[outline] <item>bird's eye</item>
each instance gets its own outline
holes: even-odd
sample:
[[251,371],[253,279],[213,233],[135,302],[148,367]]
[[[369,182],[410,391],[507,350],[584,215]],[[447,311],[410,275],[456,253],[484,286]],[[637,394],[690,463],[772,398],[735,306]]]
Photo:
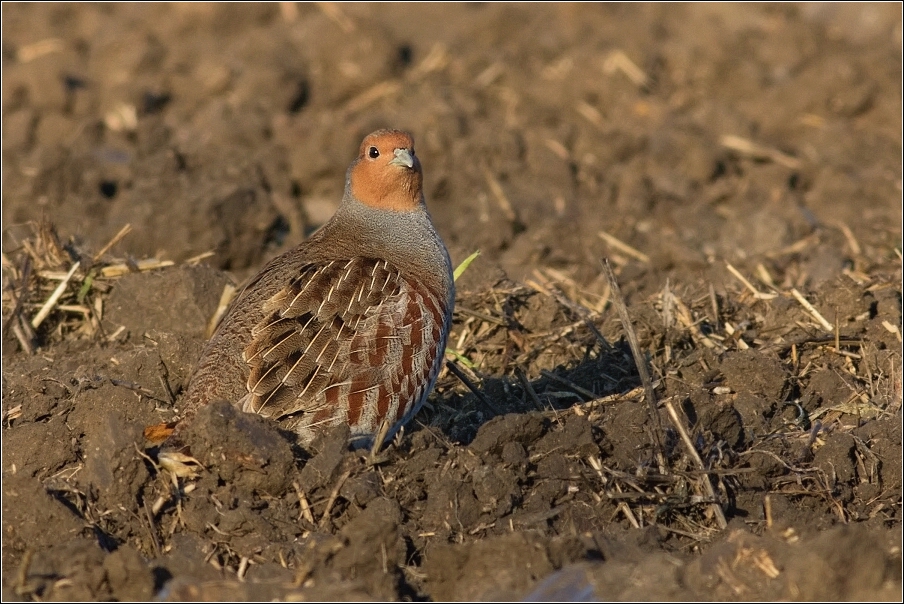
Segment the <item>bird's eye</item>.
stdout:
[[375,159],[379,157],[380,156],[380,152],[379,151],[375,146],[371,146],[368,151],[368,155],[371,159]]

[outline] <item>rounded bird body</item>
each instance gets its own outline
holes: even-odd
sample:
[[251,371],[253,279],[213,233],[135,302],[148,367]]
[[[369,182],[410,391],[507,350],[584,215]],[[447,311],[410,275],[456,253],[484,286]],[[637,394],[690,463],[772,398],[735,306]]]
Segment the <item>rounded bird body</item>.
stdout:
[[172,438],[174,442],[200,406],[225,398],[246,411],[268,416],[299,435],[305,444],[328,427],[348,423],[354,444],[368,445],[386,421],[388,439],[418,411],[432,388],[441,367],[454,303],[454,288],[450,258],[428,215],[422,191],[422,173],[410,134],[393,130],[380,130],[366,137],[347,172],[344,198],[334,217],[305,242],[273,260],[239,292],[204,350],[183,401],[182,417]]

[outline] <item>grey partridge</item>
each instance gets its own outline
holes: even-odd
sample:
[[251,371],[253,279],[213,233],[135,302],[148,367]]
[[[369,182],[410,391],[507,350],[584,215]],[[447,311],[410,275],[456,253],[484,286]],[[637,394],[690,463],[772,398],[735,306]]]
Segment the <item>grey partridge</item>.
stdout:
[[422,188],[422,172],[411,135],[397,130],[379,130],[363,138],[358,155],[347,170],[344,197],[334,216],[304,243],[271,261],[237,295],[204,350],[183,401],[181,418],[168,444],[179,444],[182,431],[202,405],[225,398],[243,410],[269,417],[307,443],[330,426],[348,424],[353,444],[360,446],[371,443],[385,421],[387,439],[416,414],[433,387],[442,364],[454,301],[454,283],[449,255],[428,214]]

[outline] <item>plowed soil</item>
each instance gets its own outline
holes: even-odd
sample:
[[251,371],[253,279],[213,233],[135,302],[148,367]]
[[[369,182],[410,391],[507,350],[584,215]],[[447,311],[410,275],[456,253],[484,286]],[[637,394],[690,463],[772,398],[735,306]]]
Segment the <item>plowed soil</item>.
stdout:
[[[2,397],[2,591],[4,600],[274,599],[480,600],[901,600],[902,272],[902,15],[900,4],[727,5],[281,4],[2,4],[3,316]],[[363,136],[380,126],[411,130],[424,167],[427,203],[456,265],[477,249],[482,252],[460,279],[449,358],[464,379],[444,370],[427,405],[399,436],[378,451],[349,450],[342,430],[326,433],[307,449],[262,417],[243,414],[226,402],[204,408],[186,438],[202,467],[195,477],[179,478],[160,468],[143,430],[171,421],[223,294],[327,221],[341,197],[345,170]],[[633,330],[652,378],[654,401],[647,398],[627,339]],[[607,257],[628,307],[629,325],[622,324],[602,266]]]

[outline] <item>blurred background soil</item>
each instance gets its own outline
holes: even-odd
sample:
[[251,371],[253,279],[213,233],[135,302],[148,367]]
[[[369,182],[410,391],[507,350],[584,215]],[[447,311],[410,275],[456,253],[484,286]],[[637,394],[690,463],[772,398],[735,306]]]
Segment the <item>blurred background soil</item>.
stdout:
[[[901,376],[902,16],[900,4],[641,5],[551,4],[2,4],[3,499],[3,599],[417,599],[901,600]],[[341,198],[345,171],[363,135],[379,127],[401,127],[415,134],[431,213],[456,265],[477,249],[482,253],[460,280],[450,354],[475,391],[445,371],[430,402],[402,434],[380,452],[349,451],[340,430],[304,449],[270,423],[219,404],[205,409],[187,437],[204,469],[194,479],[177,478],[158,468],[142,430],[172,419],[222,294],[327,221]],[[654,382],[661,430],[650,413],[603,270],[603,257],[614,269]]]

